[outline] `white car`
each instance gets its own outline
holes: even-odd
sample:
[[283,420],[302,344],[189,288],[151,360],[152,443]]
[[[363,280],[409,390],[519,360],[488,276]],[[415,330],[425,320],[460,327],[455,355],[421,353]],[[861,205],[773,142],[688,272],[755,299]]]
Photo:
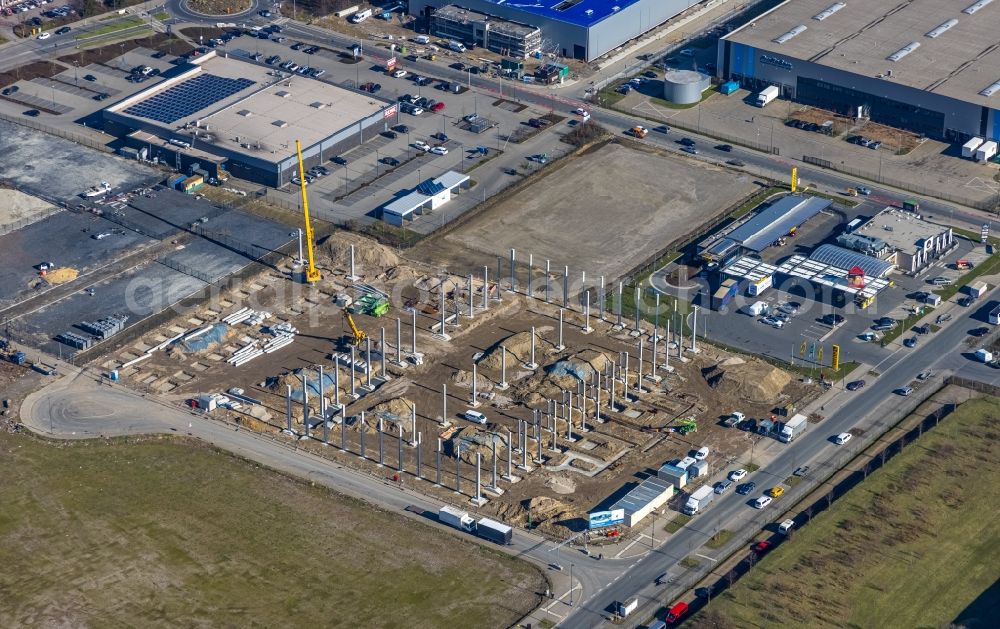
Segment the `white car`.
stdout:
[[431,150],[431,147],[426,142],[420,141],[416,141],[411,145],[418,150],[426,152]]
[[708,447],[703,447],[695,452],[694,457],[697,460],[705,460],[710,452]]
[[843,445],[850,441],[853,436],[851,433],[846,432],[840,434],[835,437],[834,442],[838,445]]
[[464,412],[464,418],[469,421],[482,425],[484,425],[487,423],[487,419],[484,414],[474,410],[469,409]]
[[404,70],[400,69],[392,73],[393,78],[403,78],[407,76],[408,72]]
[[757,498],[753,503],[753,507],[757,509],[762,509],[769,505],[772,502],[773,498],[766,495],[764,495]]
[[51,37],[51,33],[47,32],[41,32],[37,37],[38,40],[45,40]]
[[442,146],[436,146],[430,149],[430,153],[437,155],[448,155],[448,149]]
[[730,472],[728,476],[729,480],[736,482],[742,481],[748,474],[747,470],[743,469],[739,469]]

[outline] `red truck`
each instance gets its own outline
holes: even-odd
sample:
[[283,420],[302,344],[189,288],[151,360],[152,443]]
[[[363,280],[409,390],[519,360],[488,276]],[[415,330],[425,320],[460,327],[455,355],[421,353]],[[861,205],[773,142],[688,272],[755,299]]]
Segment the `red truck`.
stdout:
[[664,618],[664,621],[669,624],[677,623],[688,611],[689,607],[686,602],[676,602],[668,611]]

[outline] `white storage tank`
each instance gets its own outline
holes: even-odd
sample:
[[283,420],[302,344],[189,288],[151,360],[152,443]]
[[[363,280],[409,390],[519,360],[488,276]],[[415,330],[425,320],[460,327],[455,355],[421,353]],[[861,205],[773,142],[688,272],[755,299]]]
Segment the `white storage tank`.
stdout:
[[664,79],[664,99],[676,104],[694,104],[700,102],[702,93],[712,85],[710,76],[691,70],[674,70],[666,72]]

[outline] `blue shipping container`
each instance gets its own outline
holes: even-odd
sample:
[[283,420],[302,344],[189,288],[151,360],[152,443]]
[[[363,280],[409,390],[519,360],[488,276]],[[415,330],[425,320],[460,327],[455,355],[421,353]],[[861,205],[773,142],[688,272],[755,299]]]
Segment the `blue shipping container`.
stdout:
[[719,90],[722,94],[727,95],[731,94],[739,89],[739,84],[735,81],[729,81],[720,85]]

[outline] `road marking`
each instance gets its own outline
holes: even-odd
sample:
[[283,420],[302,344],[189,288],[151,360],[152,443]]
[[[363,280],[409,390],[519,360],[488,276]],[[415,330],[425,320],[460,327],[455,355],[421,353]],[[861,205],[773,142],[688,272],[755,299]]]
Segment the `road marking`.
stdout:
[[713,558],[702,554],[695,554],[695,556],[712,561],[713,562],[718,562],[718,559]]

